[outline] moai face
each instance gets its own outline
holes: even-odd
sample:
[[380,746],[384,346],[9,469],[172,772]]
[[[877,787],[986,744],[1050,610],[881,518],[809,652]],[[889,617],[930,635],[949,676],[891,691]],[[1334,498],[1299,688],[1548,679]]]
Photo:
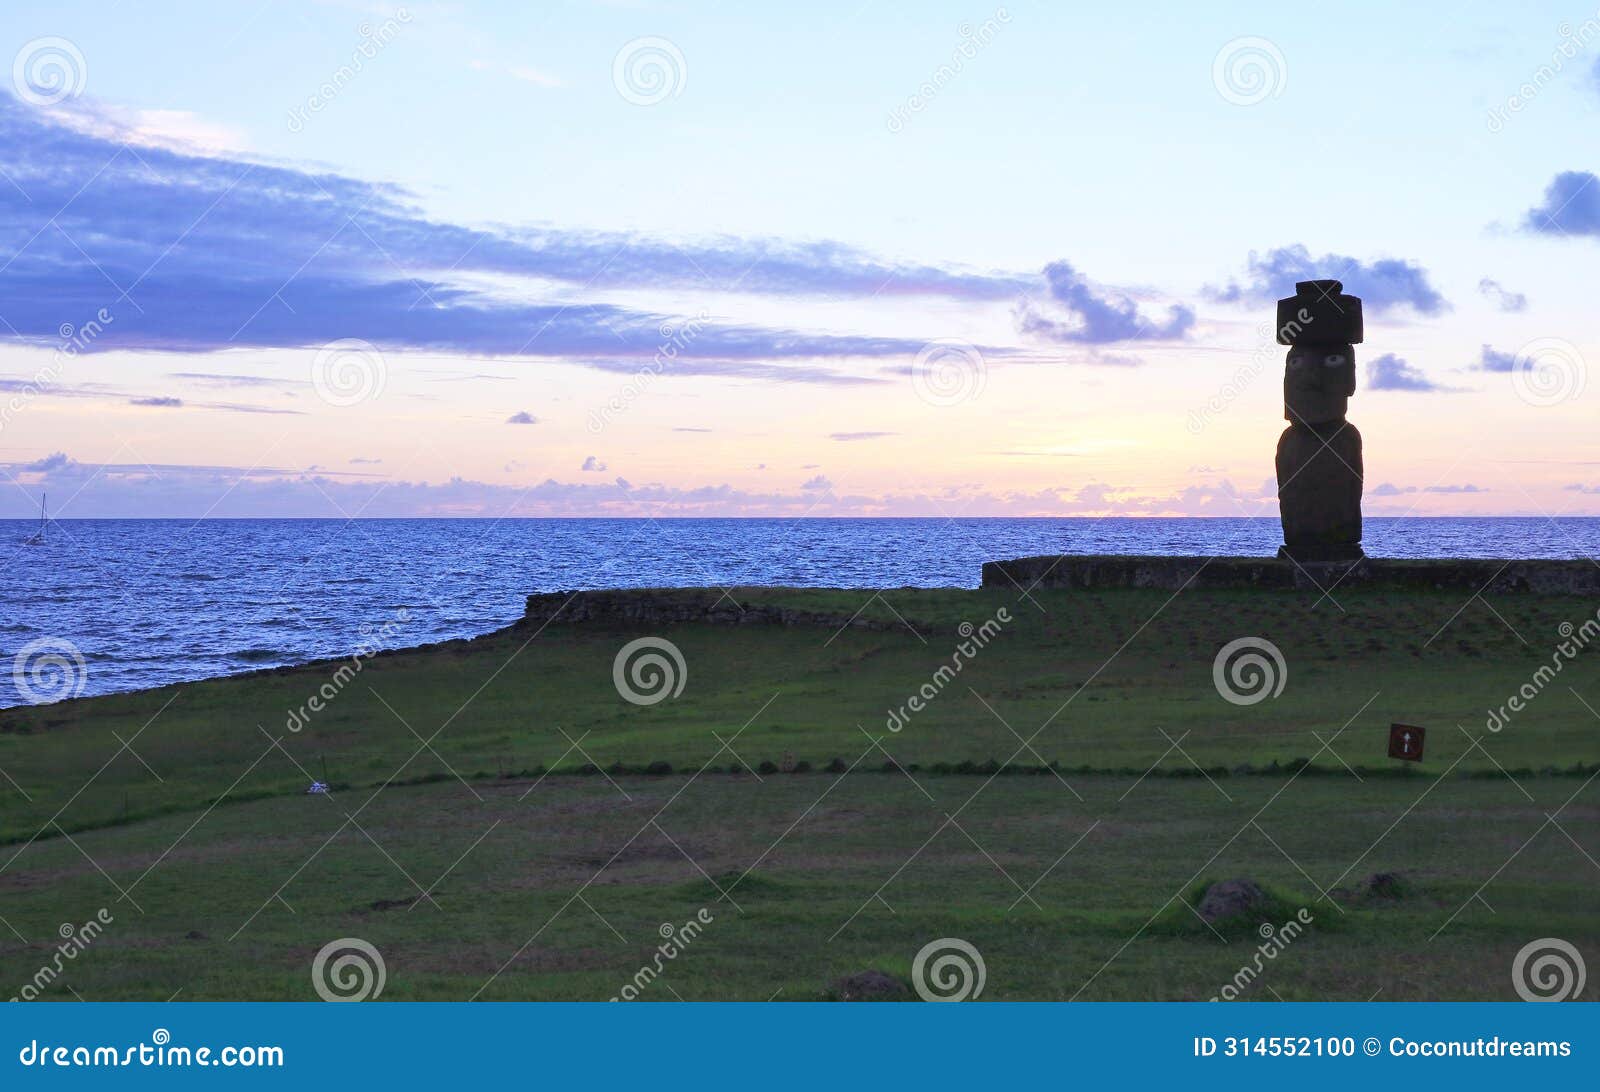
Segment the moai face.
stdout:
[[1292,423],[1313,426],[1344,420],[1349,398],[1355,391],[1354,344],[1362,342],[1364,332],[1361,299],[1343,294],[1343,286],[1338,280],[1314,280],[1296,283],[1296,295],[1278,301],[1278,342],[1289,346],[1284,383],[1284,417]]
[[1316,425],[1345,419],[1349,398],[1355,391],[1356,381],[1353,345],[1304,344],[1293,346],[1287,355],[1284,389],[1285,418],[1293,423]]

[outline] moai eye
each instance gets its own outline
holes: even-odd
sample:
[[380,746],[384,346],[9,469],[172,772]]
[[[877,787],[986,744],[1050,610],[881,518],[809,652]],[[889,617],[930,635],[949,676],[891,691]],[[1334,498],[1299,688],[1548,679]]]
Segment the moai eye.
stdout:
[[1346,362],[1346,358],[1341,354],[1329,354],[1324,357],[1322,362],[1325,367],[1330,368],[1342,367]]

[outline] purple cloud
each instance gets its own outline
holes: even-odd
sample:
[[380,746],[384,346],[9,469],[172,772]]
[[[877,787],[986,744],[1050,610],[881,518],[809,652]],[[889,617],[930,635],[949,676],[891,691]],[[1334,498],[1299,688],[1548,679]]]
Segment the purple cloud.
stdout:
[[1126,296],[1096,289],[1067,261],[1055,261],[1044,269],[1049,297],[1057,313],[1053,315],[1028,302],[1018,308],[1018,325],[1021,332],[1057,342],[1099,345],[1119,342],[1172,340],[1184,337],[1193,325],[1196,316],[1189,307],[1173,305],[1165,319],[1156,319],[1142,313],[1135,302]]
[[1416,368],[1395,354],[1389,353],[1373,359],[1367,365],[1367,388],[1376,391],[1399,391],[1432,392],[1449,391],[1455,389],[1437,384]]
[[1427,271],[1415,263],[1401,259],[1385,258],[1367,262],[1334,252],[1314,257],[1304,245],[1297,244],[1261,252],[1251,251],[1247,258],[1245,280],[1232,282],[1224,288],[1207,288],[1206,295],[1219,302],[1267,304],[1293,293],[1296,281],[1325,278],[1340,279],[1347,292],[1362,297],[1364,312],[1380,314],[1405,307],[1427,317],[1450,311],[1450,305],[1431,283]]
[[1499,282],[1490,278],[1481,278],[1478,286],[1480,294],[1494,301],[1500,311],[1515,313],[1525,311],[1527,304],[1526,294],[1506,290]]
[[[814,479],[797,488],[752,490],[727,484],[631,483],[623,479],[494,483],[453,476],[438,482],[409,481],[360,473],[300,470],[281,467],[160,464],[82,464],[61,451],[30,463],[0,463],[0,470],[20,480],[27,488],[0,491],[0,518],[37,518],[37,491],[65,498],[58,513],[62,518],[197,517],[345,517],[358,512],[371,517],[544,516],[657,516],[663,511],[700,516],[906,516],[947,517],[954,502],[969,516],[1051,516],[1114,513],[1132,515],[1268,514],[1274,504],[1272,481],[1266,482],[1260,497],[1239,491],[1228,481],[1182,488],[1171,494],[1145,494],[1139,488],[1095,482],[1080,489],[1065,485],[1031,490],[988,491],[977,485],[956,499],[949,492],[836,495],[827,479]],[[1436,486],[1437,493],[1486,493],[1480,486]],[[1374,495],[1391,495],[1380,485]]]
[[1513,372],[1516,367],[1516,359],[1514,354],[1497,351],[1487,344],[1483,344],[1481,348],[1480,359],[1474,366],[1476,370],[1495,372]]
[[1547,186],[1541,203],[1528,210],[1524,217],[1523,228],[1536,233],[1561,236],[1600,236],[1600,181],[1594,173],[1585,171],[1565,171],[1557,174]]
[[709,322],[697,324],[612,303],[547,302],[489,294],[464,282],[486,275],[523,276],[600,290],[652,286],[821,298],[939,296],[965,300],[1009,300],[1036,281],[1031,277],[885,262],[841,244],[717,238],[690,243],[544,227],[469,227],[428,218],[401,188],[289,167],[143,146],[136,154],[109,136],[64,124],[59,117],[0,94],[0,142],[6,147],[8,184],[0,185],[0,315],[22,337],[53,345],[64,326],[78,327],[105,308],[111,318],[82,352],[132,349],[207,352],[230,347],[316,347],[340,338],[361,337],[383,348],[439,350],[514,358],[559,358],[629,373],[658,357],[669,326],[682,342],[662,371],[822,382],[886,382],[840,372],[827,363],[856,358],[915,358],[923,339],[828,334]]

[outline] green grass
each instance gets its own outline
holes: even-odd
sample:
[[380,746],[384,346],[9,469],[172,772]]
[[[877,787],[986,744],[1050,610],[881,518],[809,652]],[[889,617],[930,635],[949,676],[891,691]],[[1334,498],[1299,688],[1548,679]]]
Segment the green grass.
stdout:
[[[311,999],[310,961],[326,941],[356,935],[384,952],[388,999],[608,999],[652,958],[663,922],[684,923],[704,906],[714,920],[642,994],[649,999],[822,999],[841,976],[875,967],[907,980],[918,948],[939,937],[962,937],[984,953],[988,998],[1203,999],[1214,995],[1257,950],[1249,929],[1209,927],[1189,909],[1207,880],[1249,877],[1270,891],[1269,918],[1306,908],[1315,920],[1245,991],[1250,999],[1511,998],[1511,959],[1527,941],[1553,935],[1600,954],[1600,788],[1591,779],[1599,754],[1600,648],[1583,651],[1500,733],[1485,732],[1484,720],[1551,658],[1563,623],[1592,617],[1595,604],[1559,598],[1341,592],[1336,599],[1266,592],[1033,592],[889,591],[864,607],[865,593],[738,590],[734,597],[873,621],[888,628],[732,625],[516,627],[485,638],[371,659],[296,733],[284,721],[334,675],[334,664],[1,713],[0,852],[0,995],[12,995],[51,957],[60,926],[107,908],[116,920],[44,993],[58,999]],[[1211,674],[1216,650],[1239,636],[1265,637],[1282,649],[1289,671],[1281,696],[1243,707],[1219,698]],[[643,634],[671,639],[689,667],[682,695],[647,708],[622,701],[611,679],[616,651]],[[1013,619],[897,733],[884,722],[953,655],[962,622],[980,624],[1004,607]],[[1391,720],[1427,726],[1427,762],[1403,768],[1384,757]],[[1402,898],[1374,899],[1359,889],[1373,872],[1403,873]],[[728,768],[803,763],[809,773],[731,774]],[[336,793],[307,797],[305,783],[326,776]],[[638,776],[650,763],[670,763],[671,775]]]

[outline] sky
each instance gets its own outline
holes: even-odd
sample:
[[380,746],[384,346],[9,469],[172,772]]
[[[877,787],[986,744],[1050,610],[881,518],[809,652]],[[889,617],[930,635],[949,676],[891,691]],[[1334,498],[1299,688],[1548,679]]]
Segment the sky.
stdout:
[[1376,3],[1086,6],[1033,3],[431,3],[289,0],[144,4],[9,0],[0,12],[0,515],[93,517],[1276,515],[1273,450],[1284,427],[1273,302],[1307,277],[1334,277],[1366,302],[1351,420],[1364,435],[1367,515],[1600,515],[1600,334],[1593,300],[1600,206],[1600,3],[1454,4],[1446,15]]

